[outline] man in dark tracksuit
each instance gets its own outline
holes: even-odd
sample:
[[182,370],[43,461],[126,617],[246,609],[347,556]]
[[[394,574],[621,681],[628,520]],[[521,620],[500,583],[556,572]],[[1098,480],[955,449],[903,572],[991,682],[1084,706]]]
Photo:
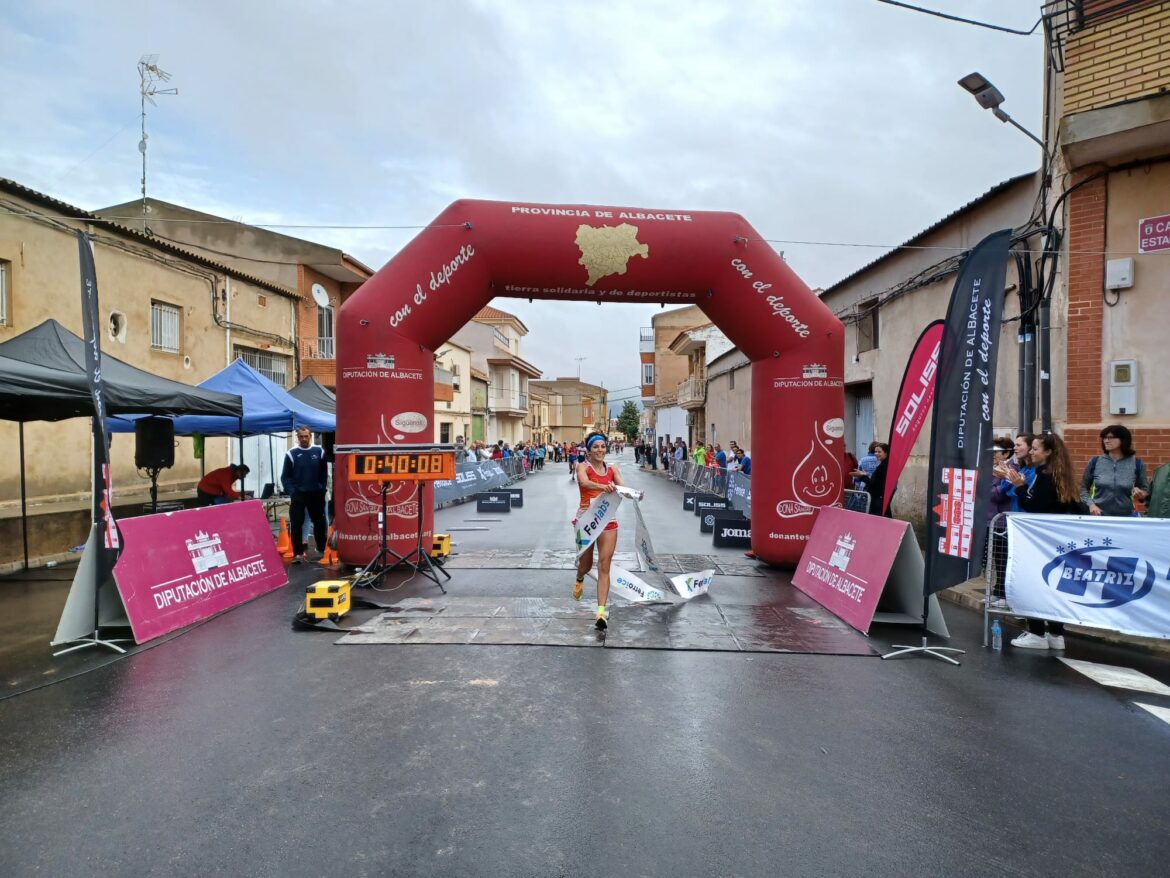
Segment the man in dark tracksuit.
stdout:
[[306,427],[300,427],[296,432],[298,444],[287,452],[282,469],[281,480],[285,493],[290,496],[290,527],[294,550],[294,564],[307,559],[303,535],[305,512],[309,514],[318,551],[323,553],[326,545],[327,530],[324,509],[327,481],[327,464],[324,450],[319,446],[312,444],[312,432]]

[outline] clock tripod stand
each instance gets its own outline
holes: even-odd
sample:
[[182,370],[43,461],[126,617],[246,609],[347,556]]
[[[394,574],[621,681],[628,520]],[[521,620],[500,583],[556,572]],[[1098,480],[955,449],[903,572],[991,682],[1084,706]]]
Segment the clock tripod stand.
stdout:
[[375,588],[385,574],[400,565],[406,565],[430,579],[446,594],[445,587],[437,574],[441,573],[448,580],[452,577],[446,570],[432,562],[429,549],[423,543],[423,505],[426,481],[417,481],[417,533],[416,545],[403,556],[388,546],[387,521],[387,497],[390,485],[390,481],[381,481],[380,485],[381,507],[379,514],[380,547],[378,552],[365,567],[354,578],[355,585]]
[[[348,472],[352,482],[375,481],[379,483],[381,502],[379,514],[379,551],[354,579],[354,583],[375,588],[385,574],[399,565],[406,565],[430,579],[446,594],[440,574],[449,581],[450,573],[432,561],[430,547],[424,544],[424,520],[425,486],[428,481],[455,479],[454,446],[341,446],[338,451],[350,454]],[[398,553],[388,546],[388,492],[392,481],[412,481],[417,483],[417,525],[415,546],[405,554]]]

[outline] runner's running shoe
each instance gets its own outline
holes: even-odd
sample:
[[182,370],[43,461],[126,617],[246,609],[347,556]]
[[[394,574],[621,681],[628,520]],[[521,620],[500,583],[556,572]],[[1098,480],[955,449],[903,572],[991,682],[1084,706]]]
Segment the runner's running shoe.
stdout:
[[605,631],[608,626],[608,612],[606,607],[603,606],[598,608],[595,624],[596,628],[601,631]]
[[584,581],[579,579],[575,581],[575,583],[572,592],[573,599],[578,601],[583,597]]

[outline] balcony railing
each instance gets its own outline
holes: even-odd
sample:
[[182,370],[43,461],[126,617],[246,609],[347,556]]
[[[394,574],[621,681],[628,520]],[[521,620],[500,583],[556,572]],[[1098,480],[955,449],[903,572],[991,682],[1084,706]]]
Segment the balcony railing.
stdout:
[[655,351],[654,340],[654,332],[653,328],[640,328],[640,344],[639,349],[640,353],[652,353]]
[[703,378],[690,378],[678,384],[677,395],[678,405],[685,409],[702,407],[705,402],[707,380]]
[[300,343],[300,352],[301,358],[310,360],[319,359],[335,359],[335,339],[331,337],[319,337],[315,339],[302,339]]
[[490,405],[492,411],[504,413],[512,412],[525,415],[528,413],[528,392],[506,391],[491,394]]

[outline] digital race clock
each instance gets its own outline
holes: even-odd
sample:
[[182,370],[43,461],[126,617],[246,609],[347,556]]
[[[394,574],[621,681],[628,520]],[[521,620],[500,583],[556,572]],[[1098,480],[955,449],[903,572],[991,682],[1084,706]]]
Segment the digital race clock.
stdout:
[[[357,447],[349,453],[348,474],[350,481],[428,481],[451,480],[455,478],[455,453],[451,446],[383,446],[378,449]],[[343,446],[338,446],[337,451],[343,452]]]

